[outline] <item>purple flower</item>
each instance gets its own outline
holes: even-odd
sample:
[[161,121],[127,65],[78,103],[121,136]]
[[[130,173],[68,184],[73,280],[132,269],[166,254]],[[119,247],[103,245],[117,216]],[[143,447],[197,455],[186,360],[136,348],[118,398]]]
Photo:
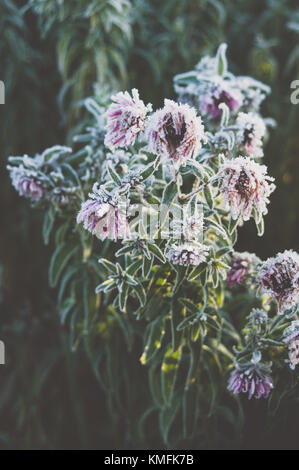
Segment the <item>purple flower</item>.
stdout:
[[231,267],[227,274],[227,281],[230,288],[234,287],[237,284],[242,284],[243,281],[246,280],[253,271],[255,267],[258,263],[260,261],[256,255],[246,252],[241,253],[235,252],[232,258]]
[[248,393],[248,399],[254,398],[258,399],[262,397],[267,398],[269,395],[273,386],[273,379],[269,374],[267,366],[262,365],[258,364],[255,364],[247,369],[242,369],[237,366],[232,372],[228,384],[228,390],[232,391],[235,394]]
[[83,203],[77,217],[77,223],[83,223],[84,228],[102,240],[109,238],[115,241],[119,238],[127,238],[129,235],[129,228],[126,213],[121,206],[110,198],[102,199],[95,199],[95,193],[91,194],[92,199],[89,199]]
[[222,103],[226,104],[230,110],[234,112],[238,110],[242,103],[242,96],[240,92],[235,89],[231,89],[225,84],[221,85],[212,86],[206,93],[202,95],[200,105],[201,109],[203,113],[208,115],[212,119],[220,117],[221,111],[220,107],[218,106]]
[[201,143],[206,140],[204,132],[204,128],[200,117],[196,115],[195,109],[186,104],[179,104],[169,99],[165,99],[163,108],[157,111],[151,116],[146,133],[149,141],[149,151],[157,155],[160,155],[162,160],[166,163],[172,162],[176,168],[185,163],[186,159],[196,157],[201,147]]
[[273,183],[274,179],[267,175],[267,166],[259,164],[247,157],[239,157],[231,160],[227,160],[221,165],[220,172],[223,175],[222,180],[222,190],[225,195],[225,202],[229,204],[231,212],[231,216],[235,221],[241,215],[244,221],[249,219],[254,208],[259,216],[263,215],[267,213],[267,204],[270,202],[268,198],[275,188]]
[[285,309],[290,308],[298,303],[299,299],[299,254],[292,250],[286,250],[282,253],[278,253],[275,257],[270,258],[264,262],[258,274],[258,279],[259,287],[258,291],[262,290],[269,294],[277,303],[279,314]]
[[20,177],[14,178],[12,179],[12,183],[15,188],[21,196],[29,198],[35,201],[36,201],[42,198],[43,194],[43,192],[42,187],[38,184],[32,179],[24,176],[25,177]]
[[130,145],[134,144],[138,134],[144,130],[147,113],[152,110],[151,104],[145,106],[143,101],[139,99],[139,94],[137,89],[132,89],[132,98],[128,92],[120,92],[111,97],[114,103],[111,103],[106,113],[107,120],[105,141],[105,145],[112,150],[118,147],[122,147],[126,148]]
[[262,139],[266,131],[265,125],[261,117],[256,114],[252,113],[239,113],[238,118],[237,116],[236,124],[239,129],[237,133],[237,140],[241,148],[246,151],[246,153],[253,157],[258,158],[263,157],[262,143]]

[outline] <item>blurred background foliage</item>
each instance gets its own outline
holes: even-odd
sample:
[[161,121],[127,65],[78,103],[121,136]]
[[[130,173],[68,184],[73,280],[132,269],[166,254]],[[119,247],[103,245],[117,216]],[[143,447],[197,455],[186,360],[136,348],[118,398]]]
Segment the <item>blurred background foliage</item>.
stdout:
[[[229,43],[228,56],[233,73],[252,76],[270,85],[273,91],[263,106],[263,114],[275,119],[277,123],[265,148],[265,162],[276,179],[277,189],[272,198],[264,238],[258,239],[254,226],[249,223],[240,231],[238,250],[254,251],[264,259],[285,248],[298,249],[298,199],[299,107],[290,103],[290,83],[299,77],[299,10],[297,0],[163,0],[29,0],[2,0],[0,4],[0,80],[4,81],[6,89],[6,104],[0,107],[1,216],[0,251],[0,337],[6,344],[7,364],[0,369],[0,448],[117,448],[158,447],[163,445],[153,431],[155,418],[147,406],[149,400],[144,370],[135,363],[140,351],[123,352],[122,364],[114,364],[113,346],[127,350],[117,329],[102,354],[104,373],[109,391],[109,376],[116,374],[117,390],[111,390],[111,401],[107,403],[83,351],[70,352],[67,332],[60,326],[55,306],[55,294],[48,288],[47,269],[50,251],[43,246],[40,227],[42,215],[30,210],[26,201],[21,200],[11,187],[5,167],[8,155],[38,152],[51,145],[70,143],[73,135],[85,126],[87,119],[81,101],[94,93],[94,85],[112,90],[137,87],[144,101],[160,106],[164,97],[174,97],[172,79],[174,75],[192,69],[204,54],[213,55],[221,41]],[[297,444],[294,433],[299,411],[283,405],[274,421],[267,414],[263,403],[254,403],[254,407],[246,405],[243,431],[226,442],[223,438],[221,415],[203,417],[204,428],[200,441],[178,444],[191,448],[248,447],[291,448]],[[138,427],[134,420],[141,412],[141,400],[145,415]],[[135,375],[134,383],[128,379],[130,373]]]

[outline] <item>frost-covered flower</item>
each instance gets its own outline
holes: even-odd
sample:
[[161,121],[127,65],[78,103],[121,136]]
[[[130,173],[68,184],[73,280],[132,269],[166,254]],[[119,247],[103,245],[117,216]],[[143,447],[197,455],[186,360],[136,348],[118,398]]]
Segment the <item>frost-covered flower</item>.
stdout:
[[247,318],[250,320],[252,324],[256,325],[260,325],[266,323],[268,319],[268,315],[266,311],[262,309],[258,308],[253,308]]
[[186,104],[179,104],[169,99],[165,99],[163,108],[156,111],[151,117],[146,132],[147,137],[149,141],[149,151],[157,155],[160,155],[162,160],[166,163],[172,161],[176,169],[187,160],[185,159],[196,157],[201,147],[202,142],[206,140],[203,126],[201,118],[196,115],[195,109]]
[[241,284],[245,280],[253,273],[255,268],[260,261],[260,259],[254,254],[246,252],[238,253],[240,252],[235,252],[232,257],[231,265],[231,269],[227,272],[227,282],[231,288],[237,284]]
[[218,84],[208,89],[200,98],[200,107],[203,113],[207,115],[212,119],[216,118],[220,116],[222,111],[219,105],[223,103],[227,105],[229,109],[233,112],[237,111],[240,107],[243,99],[242,95],[238,89],[230,87],[227,84],[223,83],[222,84]]
[[[182,215],[184,220],[178,219],[174,219],[171,224],[173,231],[173,237],[177,239],[183,237],[185,241],[200,241],[202,237],[203,233],[204,224],[203,219],[203,214],[197,212],[192,215],[189,212],[185,213],[185,211]],[[168,232],[168,238],[170,235]]]
[[271,257],[263,263],[259,271],[258,275],[259,291],[262,290],[269,294],[277,303],[279,312],[280,313],[285,309],[291,308],[298,303],[299,299],[299,254],[292,250],[286,250],[282,253],[278,253],[275,257]]
[[147,113],[152,110],[151,104],[145,105],[143,101],[139,99],[139,94],[137,89],[132,89],[132,96],[127,92],[120,92],[113,96],[112,97],[113,102],[109,107],[106,113],[107,120],[105,141],[105,145],[112,150],[117,147],[122,147],[126,148],[130,145],[134,144],[138,134],[144,130]]
[[36,201],[41,199],[43,195],[43,190],[40,184],[37,183],[32,177],[20,174],[18,171],[11,173],[12,183],[15,188],[20,196],[26,197]]
[[248,154],[253,157],[258,158],[263,157],[262,140],[265,134],[266,128],[264,122],[262,118],[256,114],[252,113],[239,113],[236,122],[238,128],[237,137],[237,141],[241,148]]
[[289,352],[290,366],[294,370],[295,366],[299,364],[299,320],[294,320],[296,321],[292,321],[291,325],[284,330],[283,335],[283,341],[288,344],[289,348]]
[[244,221],[249,219],[254,208],[260,216],[267,213],[267,204],[270,202],[268,198],[275,188],[273,183],[274,179],[267,174],[267,166],[259,164],[247,157],[240,157],[230,160],[225,160],[220,169],[220,176],[222,173],[222,190],[225,195],[225,202],[229,204],[231,213],[231,217],[235,220],[241,215]]
[[117,199],[107,195],[96,187],[97,185],[94,186],[93,192],[89,194],[90,198],[82,204],[81,208],[77,216],[77,223],[83,223],[84,228],[102,240],[109,238],[116,241],[119,238],[127,238],[129,235],[129,228],[125,209],[121,203]]
[[205,261],[209,251],[209,247],[203,244],[198,243],[194,244],[189,243],[185,243],[181,245],[172,245],[166,256],[171,263],[175,265],[192,265],[196,266]]
[[232,391],[235,394],[244,393],[248,393],[248,399],[254,398],[258,399],[262,397],[267,398],[269,395],[273,386],[273,380],[270,374],[270,368],[263,364],[254,364],[251,366],[245,368],[241,367],[237,364],[235,368],[232,372],[229,381],[228,386],[228,390]]

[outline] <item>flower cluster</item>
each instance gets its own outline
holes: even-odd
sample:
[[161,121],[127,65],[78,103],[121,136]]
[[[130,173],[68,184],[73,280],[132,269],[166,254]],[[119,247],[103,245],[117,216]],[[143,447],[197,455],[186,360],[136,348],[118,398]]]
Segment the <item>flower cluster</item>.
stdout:
[[270,258],[262,264],[258,274],[259,289],[269,294],[271,298],[277,301],[279,313],[286,309],[293,307],[298,303],[299,299],[299,254],[292,250],[287,250],[282,253],[278,253],[275,257]]
[[267,214],[267,206],[270,194],[274,191],[275,187],[273,183],[274,179],[267,175],[267,166],[259,164],[247,157],[240,157],[230,160],[225,160],[220,169],[220,175],[222,175],[222,184],[221,188],[225,196],[225,202],[230,206],[231,216],[235,221],[240,217],[245,221],[250,219],[254,208],[259,216]]
[[250,400],[253,397],[257,399],[262,397],[267,398],[269,395],[273,386],[273,380],[270,374],[269,367],[264,364],[259,363],[255,364],[247,366],[243,367],[237,364],[235,368],[232,372],[229,381],[228,386],[228,390],[232,391],[234,394],[247,393]]
[[64,174],[61,164],[71,153],[71,148],[60,146],[55,146],[32,158],[26,155],[23,157],[9,157],[10,166],[7,167],[10,173],[12,184],[20,196],[28,198],[33,202],[49,202],[61,206],[65,206],[73,203],[77,196],[78,190],[78,185],[71,180],[68,175]]
[[197,106],[205,115],[208,119],[208,123],[214,125],[219,119],[221,112],[219,105],[225,104],[233,114],[239,111],[246,112],[258,112],[262,102],[270,92],[270,88],[266,85],[250,77],[244,76],[236,76],[228,71],[225,55],[225,51],[226,47],[223,43],[219,48],[216,57],[204,57],[195,67],[193,71],[177,75],[174,79],[174,88],[179,97],[180,101]]

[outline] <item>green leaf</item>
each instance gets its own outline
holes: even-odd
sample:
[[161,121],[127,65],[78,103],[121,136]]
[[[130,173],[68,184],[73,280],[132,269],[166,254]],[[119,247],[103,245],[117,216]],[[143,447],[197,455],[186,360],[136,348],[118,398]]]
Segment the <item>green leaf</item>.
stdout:
[[149,383],[152,396],[156,404],[161,408],[164,406],[163,398],[162,394],[160,378],[160,366],[155,364],[149,368]]
[[142,181],[144,181],[152,175],[156,170],[158,166],[159,162],[158,158],[157,160],[156,160],[148,165],[140,174]]
[[165,354],[161,368],[161,374],[162,392],[165,404],[169,406],[172,400],[177,374],[182,352],[182,347],[178,348],[174,353],[171,345],[167,350],[166,354]]
[[165,257],[163,253],[159,247],[155,244],[150,244],[152,243],[148,244],[148,248],[151,253],[160,261],[164,264],[166,261]]
[[168,436],[171,426],[173,423],[177,415],[180,408],[181,404],[180,400],[177,400],[173,405],[173,406],[168,408],[164,408],[160,413],[159,418],[159,424],[163,439],[166,445],[168,444]]
[[172,181],[166,185],[163,192],[162,199],[162,204],[168,207],[169,207],[172,202],[177,195],[178,193],[177,183],[174,181]]
[[195,267],[191,272],[188,277],[188,280],[191,281],[197,279],[206,268],[207,264],[205,263],[201,263],[201,264]]
[[160,350],[161,346],[162,340],[165,334],[165,320],[166,320],[164,315],[161,316],[154,321],[149,324],[147,328],[147,333],[146,344],[143,352],[140,358],[140,362],[143,364],[147,364],[156,354]]
[[150,274],[152,268],[153,262],[153,258],[148,259],[145,255],[143,259],[142,273],[143,277],[147,278]]
[[213,209],[214,206],[213,197],[210,189],[209,186],[206,186],[205,185],[203,193],[204,192],[205,199],[210,209]]
[[143,262],[143,260],[142,259],[138,259],[138,260],[134,262],[126,269],[126,273],[130,276],[134,276],[142,266]]
[[126,307],[128,295],[128,286],[126,283],[122,283],[120,287],[119,288],[119,306],[120,310],[124,312],[126,311]]
[[49,282],[51,287],[55,287],[63,270],[73,255],[78,251],[78,247],[71,244],[63,243],[62,245],[58,246],[52,256],[50,264],[49,273]]
[[226,54],[227,44],[224,43],[219,46],[216,56],[217,64],[217,70],[219,75],[222,76],[227,72],[227,63]]
[[111,164],[108,164],[108,171],[110,176],[114,182],[118,185],[122,184],[121,183],[121,180],[117,173],[116,172]]
[[107,273],[113,272],[112,273],[116,274],[116,265],[108,260],[103,258],[101,258],[97,261],[106,269]]
[[196,426],[198,421],[199,413],[199,389],[194,385],[186,390],[185,391],[183,397],[183,431],[185,439],[192,438],[196,430]]
[[52,206],[46,213],[44,217],[43,227],[42,230],[43,238],[45,245],[48,245],[49,242],[49,238],[54,225],[55,219],[55,210],[53,206]]
[[146,293],[144,287],[139,283],[135,286],[134,286],[133,290],[137,296],[139,300],[141,306],[144,306],[146,303]]

